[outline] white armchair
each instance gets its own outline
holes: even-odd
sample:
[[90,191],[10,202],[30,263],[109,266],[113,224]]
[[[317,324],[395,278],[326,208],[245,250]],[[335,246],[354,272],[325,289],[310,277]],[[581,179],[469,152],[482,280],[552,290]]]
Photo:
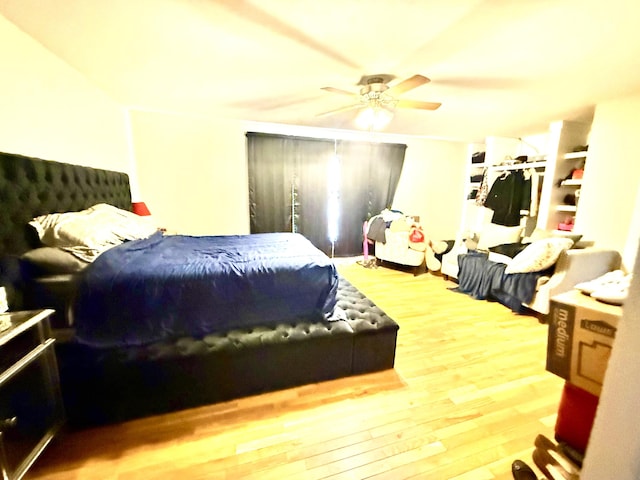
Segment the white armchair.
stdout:
[[409,239],[409,231],[394,231],[388,228],[385,231],[385,242],[375,241],[375,255],[377,260],[382,261],[386,261],[402,265],[414,267],[414,273],[417,274],[423,266],[425,262],[425,251],[413,248]]

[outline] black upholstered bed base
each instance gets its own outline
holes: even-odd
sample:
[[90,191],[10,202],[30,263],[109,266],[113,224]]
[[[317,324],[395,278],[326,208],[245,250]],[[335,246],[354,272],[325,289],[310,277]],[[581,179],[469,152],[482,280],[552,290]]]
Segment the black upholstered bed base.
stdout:
[[[310,323],[302,320],[294,324],[284,323],[274,328],[261,327],[207,336],[201,339],[188,338],[145,346],[114,349],[93,349],[75,342],[72,329],[54,330],[57,338],[56,348],[67,417],[73,426],[86,426],[113,422],[227,400],[257,393],[391,368],[394,364],[398,325],[345,279],[340,277],[337,306],[346,312],[347,319],[333,322]],[[27,223],[33,217],[47,213],[82,210],[102,201],[128,210],[131,200],[127,174],[0,153],[0,284],[10,289],[10,305],[13,310],[23,308],[26,300],[29,308],[64,308],[65,301],[57,297],[67,295],[64,285],[55,279],[28,288],[20,274],[18,256],[37,245],[29,235]]]
[[56,346],[67,417],[72,425],[77,427],[122,421],[132,418],[218,402],[258,393],[327,380],[393,368],[398,325],[345,279],[341,277],[337,303],[347,314],[348,319],[333,322],[281,324],[276,327],[260,327],[249,330],[236,330],[199,339],[189,338],[126,349],[95,350],[76,343],[69,339],[60,338]]

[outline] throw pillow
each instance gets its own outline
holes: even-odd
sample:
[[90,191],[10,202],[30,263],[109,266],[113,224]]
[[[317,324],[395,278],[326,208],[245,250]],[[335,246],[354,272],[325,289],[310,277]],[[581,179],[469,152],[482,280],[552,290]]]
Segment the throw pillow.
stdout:
[[516,255],[505,270],[506,274],[536,272],[544,270],[554,265],[562,251],[570,248],[573,244],[572,239],[562,238],[548,238],[535,241],[528,245],[523,251]]

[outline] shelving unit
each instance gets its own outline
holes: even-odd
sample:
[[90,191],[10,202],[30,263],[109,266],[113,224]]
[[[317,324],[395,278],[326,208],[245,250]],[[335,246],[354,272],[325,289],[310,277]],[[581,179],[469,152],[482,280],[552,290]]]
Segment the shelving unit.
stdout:
[[[486,212],[475,204],[475,196],[470,194],[478,189],[480,184],[471,180],[472,175],[478,175],[487,168],[489,188],[495,179],[504,172],[522,169],[537,169],[541,184],[537,217],[523,217],[523,225],[528,233],[538,228],[550,231],[557,230],[560,223],[573,223],[578,211],[579,193],[583,183],[581,178],[571,178],[573,170],[586,166],[588,151],[573,152],[575,148],[581,145],[587,145],[591,125],[587,123],[564,121],[550,123],[549,131],[536,137],[533,143],[528,140],[534,137],[527,137],[525,141],[519,138],[487,137],[484,144],[469,144],[468,159],[465,182],[463,214],[457,239],[463,238],[468,233],[481,231],[482,225],[488,221]],[[471,162],[472,154],[478,151],[485,151],[485,162],[475,164]],[[532,161],[528,162],[508,163],[510,158],[527,154]],[[575,204],[570,204],[564,200],[570,200],[572,195],[576,199]]]
[[[485,144],[478,143],[468,144],[467,162],[465,174],[465,183],[462,216],[461,221],[456,240],[461,240],[464,236],[473,226],[473,220],[475,217],[475,196],[480,186],[481,182],[477,181],[472,181],[473,178],[483,173],[484,169],[488,167],[486,159],[486,148]],[[479,152],[485,152],[485,161],[480,163],[473,163],[473,155]]]
[[[489,136],[485,139],[485,143],[474,143],[468,145],[468,161],[466,171],[462,217],[457,237],[458,241],[470,233],[481,231],[484,224],[489,222],[492,212],[475,204],[475,194],[480,186],[480,182],[471,181],[473,176],[480,175],[487,169],[489,187],[502,172],[532,168],[537,170],[540,176],[544,175],[548,163],[545,150],[546,134],[539,136],[531,142],[518,138]],[[527,155],[536,161],[507,164],[506,162],[520,155]],[[475,152],[485,152],[484,163],[472,163],[472,157]],[[535,217],[531,226],[525,218],[527,232],[535,227]]]
[[[586,165],[588,150],[573,152],[576,147],[587,144],[591,125],[587,123],[564,121],[551,123],[550,130],[549,149],[545,180],[541,194],[537,228],[552,230],[557,230],[559,223],[574,222],[579,206],[579,191],[582,185],[582,179],[571,178],[572,171]],[[573,204],[564,201],[572,196],[576,199]]]
[[465,190],[467,200],[473,200],[481,184],[481,179],[479,182],[477,178],[482,176],[485,168],[487,167],[486,156],[484,161],[473,163],[474,155],[481,153],[486,154],[484,145],[480,144],[473,144],[469,146],[468,161],[468,170],[467,174],[468,178],[467,187]]

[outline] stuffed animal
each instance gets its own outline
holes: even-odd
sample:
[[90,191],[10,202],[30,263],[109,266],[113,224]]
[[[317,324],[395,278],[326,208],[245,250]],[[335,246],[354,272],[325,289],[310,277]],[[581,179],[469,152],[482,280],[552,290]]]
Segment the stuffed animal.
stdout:
[[421,225],[416,223],[411,225],[409,232],[409,247],[416,250],[425,252],[425,259],[428,270],[433,271],[439,271],[441,268],[441,262],[435,255],[443,252],[448,248],[448,244],[443,241],[433,241],[426,236]]

